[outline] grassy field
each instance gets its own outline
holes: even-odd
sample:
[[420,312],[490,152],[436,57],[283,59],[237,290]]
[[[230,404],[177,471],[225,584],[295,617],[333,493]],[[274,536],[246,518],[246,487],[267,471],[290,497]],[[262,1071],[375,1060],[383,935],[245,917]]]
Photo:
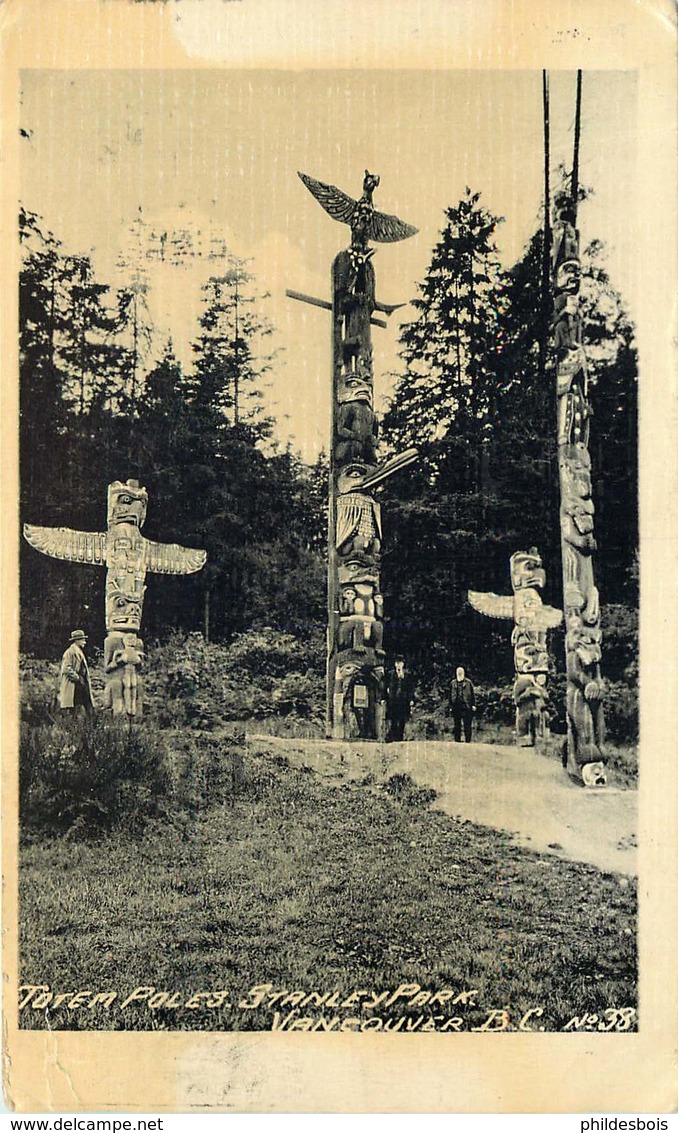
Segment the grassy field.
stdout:
[[154,820],[139,838],[119,832],[88,841],[30,835],[21,847],[21,983],[49,987],[49,992],[24,990],[20,1025],[31,1028],[268,1030],[281,1025],[288,1029],[445,1030],[540,1028],[604,1030],[632,1027],[636,980],[635,884],[591,867],[524,851],[500,833],[451,818],[435,809],[435,800],[402,777],[381,787],[368,783],[331,785],[309,769],[294,770],[283,757],[266,751],[247,754],[236,778],[212,785],[201,805]]

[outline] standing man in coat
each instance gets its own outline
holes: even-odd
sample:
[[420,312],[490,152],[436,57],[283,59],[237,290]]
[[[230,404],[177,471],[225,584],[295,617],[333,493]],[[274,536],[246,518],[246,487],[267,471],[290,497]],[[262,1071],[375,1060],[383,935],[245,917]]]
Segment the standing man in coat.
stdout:
[[70,636],[70,642],[62,657],[59,694],[59,707],[63,710],[71,710],[82,708],[89,713],[93,708],[93,701],[89,670],[84,648],[87,642],[87,638],[84,632],[79,629],[73,631]]
[[472,724],[472,718],[475,711],[475,700],[474,687],[471,681],[466,677],[464,668],[460,666],[456,668],[456,679],[452,683],[450,694],[450,709],[454,722],[454,740],[460,743],[461,737],[462,723],[464,730],[464,738],[467,743],[471,742]]
[[406,672],[404,658],[398,657],[395,661],[394,669],[389,677],[387,685],[387,714],[389,722],[389,728],[387,742],[399,742],[403,740],[405,724],[410,716],[413,698],[413,687],[410,675]]

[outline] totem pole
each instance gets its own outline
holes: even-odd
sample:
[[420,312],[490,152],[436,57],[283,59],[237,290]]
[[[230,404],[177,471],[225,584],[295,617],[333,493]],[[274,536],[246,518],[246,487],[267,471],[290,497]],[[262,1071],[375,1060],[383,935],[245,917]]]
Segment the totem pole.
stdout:
[[518,742],[526,746],[533,746],[537,737],[546,738],[548,734],[547,706],[549,697],[547,687],[549,659],[546,631],[559,625],[562,620],[562,612],[544,604],[538,591],[544,587],[546,578],[541,556],[535,547],[526,552],[515,552],[510,559],[510,573],[514,596],[500,596],[490,592],[482,593],[468,590],[469,603],[484,615],[496,618],[512,619],[514,623],[511,639],[514,649],[515,679],[513,689],[513,697],[516,710],[516,731]]
[[146,515],[148,498],[147,491],[134,479],[124,483],[117,481],[108,486],[107,532],[83,532],[66,528],[50,528],[24,524],[24,536],[34,548],[54,558],[107,567],[105,602],[105,618],[107,634],[104,644],[104,665],[106,676],[105,702],[116,717],[136,717],[141,711],[141,683],[138,670],[143,658],[143,642],[139,639],[146,573],[189,574],[200,570],[206,561],[206,551],[188,549],[175,544],[159,544],[146,539],[140,534]]
[[376,309],[389,315],[397,308],[376,301],[373,250],[367,241],[394,242],[414,235],[417,230],[399,219],[376,211],[371,198],[380,178],[366,170],[361,198],[356,201],[340,190],[300,173],[301,180],[332,218],[351,225],[351,246],[337,255],[332,266],[332,305],[292,291],[289,296],[332,310],[332,443],[330,453],[328,552],[327,735],[333,738],[384,738],[384,702],[383,601],[380,590],[381,512],[372,491],[388,477],[417,458],[414,448],[379,464],[377,458],[377,425],[374,409],[371,325],[386,325],[372,316]]
[[554,310],[552,325],[552,347],[555,355],[557,407],[557,443],[560,490],[560,517],[564,600],[567,688],[567,749],[563,761],[569,774],[588,787],[606,785],[604,744],[603,685],[600,668],[602,635],[600,625],[599,596],[594,580],[592,555],[596,548],[590,457],[588,449],[590,409],[588,399],[588,378],[579,301],[580,279],[579,234],[576,228],[576,178],[572,194],[562,193],[555,199],[551,251],[551,264]]

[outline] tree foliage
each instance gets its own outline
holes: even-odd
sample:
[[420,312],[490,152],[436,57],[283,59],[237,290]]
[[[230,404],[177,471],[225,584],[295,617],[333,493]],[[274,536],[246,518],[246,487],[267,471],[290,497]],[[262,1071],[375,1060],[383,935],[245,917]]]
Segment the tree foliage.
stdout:
[[[237,635],[270,631],[313,642],[325,621],[327,457],[308,468],[291,450],[276,450],[260,396],[272,360],[270,325],[261,317],[254,276],[235,258],[205,284],[191,367],[185,373],[169,340],[155,360],[148,358],[144,291],[133,272],[122,291],[97,278],[89,258],[68,253],[37,217],[23,211],[20,220],[24,257],[20,280],[21,519],[33,523],[103,531],[107,483],[137,477],[150,491],[146,536],[207,549],[207,565],[198,575],[182,578],[150,578],[143,612],[145,637],[200,631],[211,642],[232,642]],[[380,488],[384,519],[382,574],[388,651],[403,652],[426,687],[445,684],[459,662],[476,678],[500,685],[512,675],[511,624],[483,618],[467,604],[468,588],[510,594],[509,556],[517,550],[538,546],[548,575],[544,601],[561,606],[559,509],[555,443],[555,380],[544,351],[543,232],[536,233],[515,266],[502,268],[494,242],[501,220],[486,207],[479,193],[467,189],[459,204],[445,210],[444,225],[413,303],[416,315],[401,329],[400,368],[381,434],[391,451],[416,445],[420,463]],[[594,564],[610,641],[605,672],[619,687],[619,704],[635,680],[633,658],[623,643],[635,624],[637,524],[637,370],[633,328],[605,270],[602,246],[594,240],[582,253],[582,298],[592,406],[591,442],[598,551]],[[54,656],[69,628],[81,624],[94,642],[103,639],[103,571],[51,560],[22,545],[22,640],[25,649]],[[552,645],[556,662],[562,664],[562,641],[556,631]]]
[[[22,521],[96,531],[105,528],[106,485],[114,479],[138,478],[149,490],[147,538],[206,548],[209,560],[201,573],[186,578],[149,578],[144,608],[144,634],[157,638],[175,629],[200,630],[219,641],[257,625],[276,625],[303,634],[324,620],[324,520],[318,469],[307,468],[293,453],[276,451],[268,441],[271,425],[259,409],[262,379],[271,359],[261,348],[273,329],[255,314],[251,275],[235,260],[229,275],[207,282],[192,372],[184,375],[170,342],[143,376],[138,368],[143,356],[130,357],[130,321],[135,311],[127,291],[118,294],[96,278],[89,258],[66,255],[56,238],[41,231],[39,218],[22,212],[21,225],[25,255],[20,278]],[[103,637],[103,572],[98,568],[53,561],[22,546],[22,634],[24,649],[54,654],[70,626],[82,624],[95,642]],[[129,377],[136,366],[137,376],[132,390]]]

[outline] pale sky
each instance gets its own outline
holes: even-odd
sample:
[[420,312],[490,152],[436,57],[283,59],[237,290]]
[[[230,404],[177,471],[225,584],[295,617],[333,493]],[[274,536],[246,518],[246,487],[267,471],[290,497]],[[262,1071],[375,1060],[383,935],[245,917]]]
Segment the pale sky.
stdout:
[[[298,168],[358,197],[365,167],[381,175],[375,206],[417,226],[420,234],[402,243],[379,246],[375,259],[378,297],[387,302],[408,301],[424,274],[448,206],[456,204],[466,185],[481,192],[483,205],[506,218],[497,235],[503,264],[512,264],[538,224],[543,179],[541,71],[240,71],[215,69],[188,71],[23,71],[21,126],[32,133],[21,149],[22,203],[40,215],[70,253],[89,253],[103,282],[117,282],[115,263],[141,206],[145,221],[166,231],[184,227],[225,238],[236,254],[250,258],[259,289],[272,293],[262,308],[278,329],[274,344],[282,349],[271,373],[267,406],[278,416],[280,440],[291,442],[309,460],[328,442],[330,375],[330,314],[284,298],[287,287],[328,299],[331,258],[350,241],[348,228],[331,220],[297,179]],[[634,197],[637,174],[636,80],[633,71],[584,73],[580,176],[596,193],[579,211],[583,243],[597,237],[608,245],[608,268],[632,315],[636,306]],[[170,333],[182,362],[190,364],[190,341],[196,332],[200,283],[214,267],[198,260],[190,269],[166,266],[153,271],[150,305],[158,330],[156,350]],[[552,164],[572,160],[575,72],[551,73]],[[397,326],[413,314],[409,306],[392,316],[388,330],[374,330],[375,386],[378,400],[391,388],[386,373],[396,367]]]

